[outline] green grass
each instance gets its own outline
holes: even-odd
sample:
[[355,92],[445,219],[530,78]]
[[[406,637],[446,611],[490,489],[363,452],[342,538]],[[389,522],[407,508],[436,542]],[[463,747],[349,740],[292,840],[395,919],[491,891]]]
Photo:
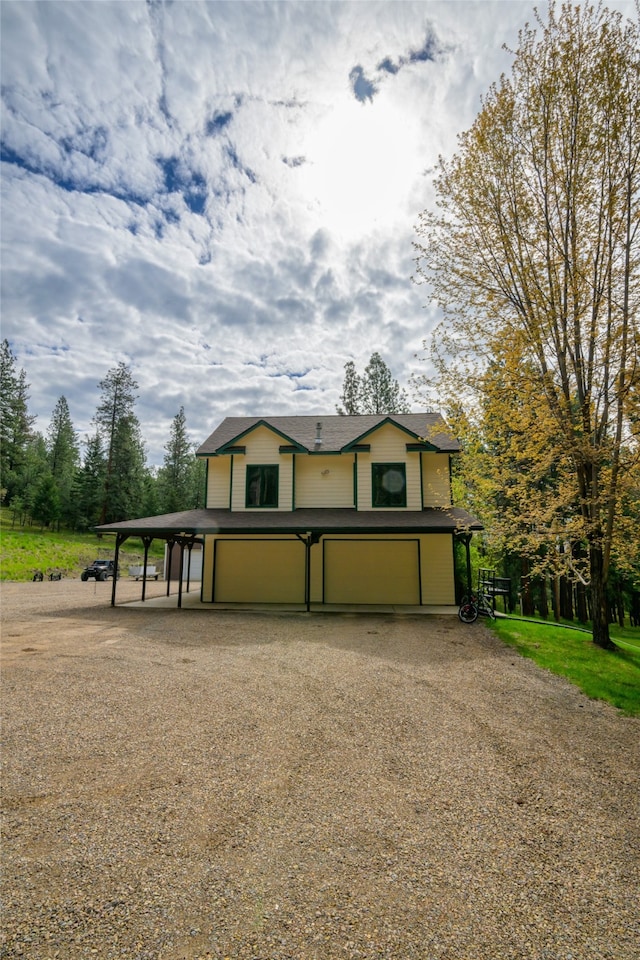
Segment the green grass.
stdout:
[[589,632],[548,623],[523,621],[500,617],[492,626],[501,640],[538,664],[556,674],[564,677],[577,686],[590,698],[606,701],[630,716],[640,716],[640,628],[621,628],[612,624],[610,630],[617,649],[613,651],[605,651],[593,643]]
[[[54,532],[40,531],[37,527],[12,528],[10,511],[3,508],[0,512],[0,580],[23,581],[32,580],[35,570],[41,570],[45,575],[54,570],[61,571],[65,577],[78,577],[86,565],[96,558],[112,558],[115,551],[115,536],[105,536],[99,539],[95,533]],[[120,550],[120,563],[123,568],[132,563],[140,563],[144,555],[144,546],[139,538],[131,538],[124,543]],[[164,556],[164,542],[157,540],[152,543],[149,553],[149,558],[158,559]]]

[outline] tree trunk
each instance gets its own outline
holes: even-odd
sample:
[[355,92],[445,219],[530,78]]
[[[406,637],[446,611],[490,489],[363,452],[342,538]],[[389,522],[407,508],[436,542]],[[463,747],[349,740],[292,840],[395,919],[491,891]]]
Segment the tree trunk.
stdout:
[[618,623],[621,628],[624,628],[625,622],[624,594],[622,587],[622,583],[619,582],[617,586],[617,591],[618,619]]
[[599,539],[591,542],[590,547],[590,561],[592,621],[592,638],[594,643],[604,649],[615,649],[615,644],[610,640],[606,592],[606,581],[604,567],[604,561],[601,543]]
[[632,589],[631,594],[630,623],[631,627],[640,626],[640,592]]
[[531,582],[529,574],[529,563],[528,558],[522,556],[521,563],[521,572],[522,570],[521,584],[522,612],[524,616],[534,616],[534,606],[531,588]]
[[588,615],[585,585],[579,581],[576,586],[576,603],[577,617],[579,622],[584,623],[588,620]]
[[560,607],[560,578],[556,575],[553,579],[552,583],[553,589],[553,611],[556,622],[560,621],[561,614]]
[[548,615],[548,609],[547,588],[546,577],[541,577],[539,581],[539,609],[541,618],[547,621]]
[[573,588],[571,583],[565,575],[562,575],[560,579],[560,604],[561,618],[569,620],[573,620],[573,601],[572,592]]

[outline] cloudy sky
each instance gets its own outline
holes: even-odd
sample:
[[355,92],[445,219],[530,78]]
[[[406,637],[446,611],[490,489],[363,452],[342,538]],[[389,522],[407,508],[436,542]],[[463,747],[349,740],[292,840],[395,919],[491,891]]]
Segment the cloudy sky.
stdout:
[[414,227],[420,211],[432,203],[432,168],[439,154],[455,150],[457,134],[471,125],[484,91],[512,62],[503,45],[516,46],[518,29],[533,16],[529,0],[437,2],[200,2],[185,0],[111,2],[3,0],[0,6],[2,106],[2,330],[30,381],[31,411],[44,431],[58,397],[65,395],[81,438],[88,434],[99,396],[98,383],[120,360],[129,365],[140,387],[137,405],[150,463],[161,464],[172,418],[183,404],[193,442],[202,441],[225,415],[335,413],[347,360],[362,370],[372,352],[379,351],[403,386],[423,364],[415,358],[436,320],[426,289],[411,283]]

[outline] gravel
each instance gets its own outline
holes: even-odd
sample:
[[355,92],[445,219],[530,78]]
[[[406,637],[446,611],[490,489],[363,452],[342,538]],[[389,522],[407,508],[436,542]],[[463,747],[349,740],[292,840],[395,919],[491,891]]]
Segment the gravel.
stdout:
[[[135,960],[332,960],[338,958],[449,960],[637,960],[639,939],[639,724],[505,649],[483,625],[464,626],[452,617],[260,613],[109,605],[111,584],[69,581],[3,585],[3,922],[1,958]],[[118,602],[140,595],[140,584],[119,582]],[[162,594],[164,585],[148,583],[147,595]]]

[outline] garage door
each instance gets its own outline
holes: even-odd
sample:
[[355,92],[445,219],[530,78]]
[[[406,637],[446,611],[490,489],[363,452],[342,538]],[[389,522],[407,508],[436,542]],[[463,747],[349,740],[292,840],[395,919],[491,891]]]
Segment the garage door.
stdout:
[[396,604],[420,604],[420,589],[419,544],[417,540],[324,540],[324,603]]
[[213,602],[305,603],[305,547],[300,541],[282,540],[216,540],[214,558],[215,568]]

